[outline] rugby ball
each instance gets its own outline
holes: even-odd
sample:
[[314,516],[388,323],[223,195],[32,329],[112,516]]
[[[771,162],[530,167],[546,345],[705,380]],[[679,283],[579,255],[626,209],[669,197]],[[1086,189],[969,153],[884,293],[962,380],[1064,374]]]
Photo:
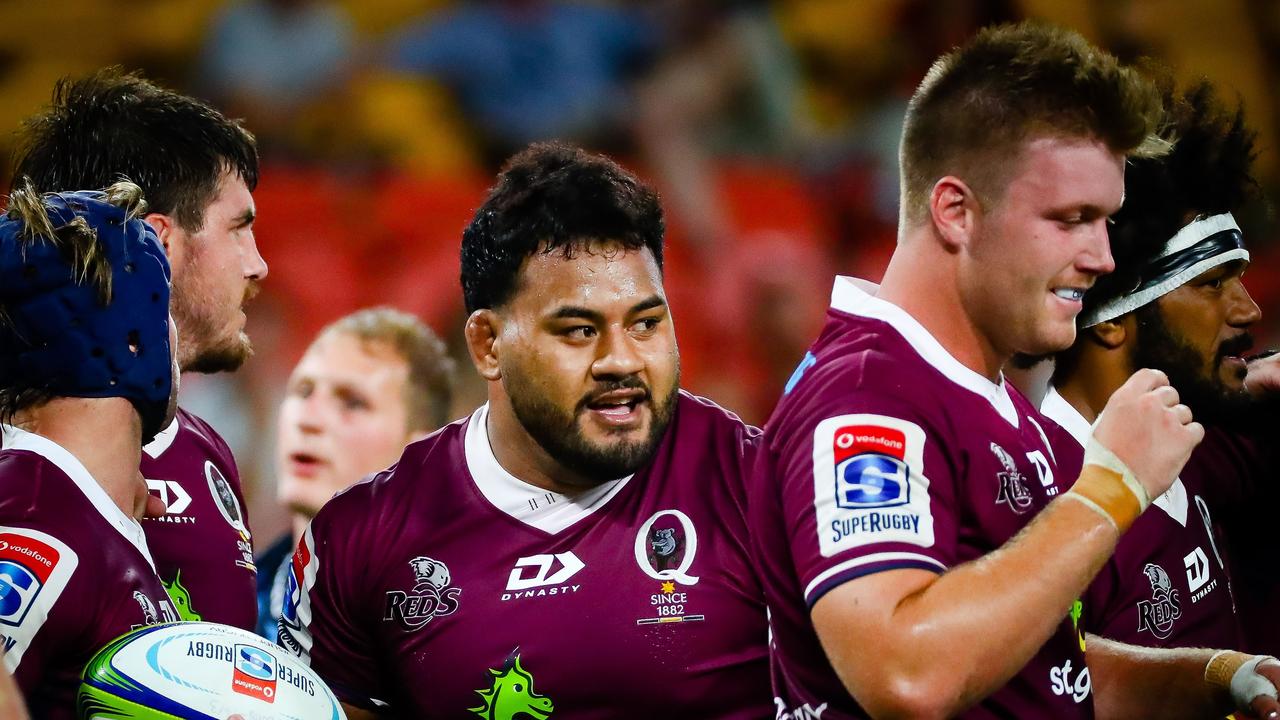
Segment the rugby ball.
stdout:
[[288,652],[253,633],[229,626],[202,622],[181,622],[143,627],[117,638],[96,654],[85,669],[76,702],[81,720],[224,720],[236,714],[245,720],[346,720],[338,700],[316,674]]

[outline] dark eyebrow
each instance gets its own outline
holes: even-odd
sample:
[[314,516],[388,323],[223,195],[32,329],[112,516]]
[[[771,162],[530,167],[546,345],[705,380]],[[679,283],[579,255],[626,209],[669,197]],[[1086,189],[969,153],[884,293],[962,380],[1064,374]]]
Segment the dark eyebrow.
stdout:
[[248,208],[233,220],[233,227],[244,227],[250,225],[254,222],[256,217],[255,210],[251,208]]
[[[550,319],[584,319],[598,324],[604,322],[604,315],[594,310],[578,306],[560,306],[549,315]],[[628,314],[633,314],[660,307],[666,307],[666,301],[659,295],[653,295],[632,306]]]

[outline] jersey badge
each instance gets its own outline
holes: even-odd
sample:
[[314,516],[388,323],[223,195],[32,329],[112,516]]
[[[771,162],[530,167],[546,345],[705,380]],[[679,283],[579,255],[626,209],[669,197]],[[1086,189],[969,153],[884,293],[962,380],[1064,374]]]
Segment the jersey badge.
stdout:
[[481,697],[482,705],[468,710],[486,720],[515,720],[519,718],[529,718],[533,720],[546,720],[554,711],[554,703],[550,698],[535,691],[533,675],[521,666],[520,655],[517,648],[506,660],[500,669],[488,669],[493,682],[488,689],[474,691]]
[[418,630],[437,617],[453,614],[459,607],[461,588],[453,586],[450,571],[443,562],[424,556],[418,556],[408,562],[415,582],[410,592],[395,590],[387,591],[383,621],[397,621],[407,631]]
[[999,487],[997,492],[996,503],[1007,505],[1015,514],[1023,514],[1032,507],[1032,496],[1024,476],[1018,469],[1013,457],[997,443],[991,442],[990,449],[1001,464],[1002,470],[997,473]]
[[883,415],[857,414],[827,418],[816,426],[814,438],[814,501],[820,550],[826,558],[848,549],[882,542],[904,542],[924,547],[933,545],[933,527],[928,490],[929,482],[923,471],[924,431],[915,423]]
[[637,532],[634,545],[635,559],[642,572],[660,584],[657,592],[650,594],[649,605],[654,615],[637,619],[637,625],[652,625],[679,622],[693,622],[705,620],[705,615],[691,612],[690,587],[696,585],[701,578],[690,574],[698,548],[698,535],[692,520],[682,510],[666,509],[653,514]]
[[1173,588],[1169,576],[1163,568],[1156,564],[1148,563],[1143,569],[1152,590],[1152,599],[1139,601],[1137,605],[1139,620],[1138,631],[1149,630],[1156,638],[1165,639],[1170,635],[1175,621],[1181,617],[1180,603],[1177,590]]
[[78,556],[69,546],[46,533],[24,528],[0,527],[0,638],[3,642],[5,667],[11,672],[18,667],[23,655],[68,583],[78,564]]

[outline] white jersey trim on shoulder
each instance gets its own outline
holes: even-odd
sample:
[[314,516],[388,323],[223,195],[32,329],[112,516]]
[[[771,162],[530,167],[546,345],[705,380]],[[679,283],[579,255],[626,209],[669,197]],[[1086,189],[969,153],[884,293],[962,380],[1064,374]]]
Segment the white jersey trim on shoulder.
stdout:
[[176,438],[180,427],[180,415],[176,414],[171,423],[158,433],[156,435],[151,442],[143,446],[143,451],[154,460],[166,452],[172,444]]
[[831,307],[844,313],[882,321],[894,328],[912,347],[920,357],[954,383],[986,399],[1005,420],[1015,428],[1019,426],[1019,417],[1002,375],[999,383],[995,383],[964,365],[946,350],[930,332],[902,308],[868,293],[857,285],[858,279],[845,276],[836,276],[832,292]]
[[104,519],[128,541],[136,547],[154,571],[155,565],[147,545],[143,528],[138,521],[121,510],[80,461],[72,453],[48,438],[11,426],[0,426],[4,436],[3,447],[7,450],[25,450],[39,455],[55,465],[68,476]]
[[464,443],[466,462],[474,483],[487,500],[498,509],[523,523],[552,534],[560,532],[602,507],[623,488],[632,476],[606,482],[576,496],[553,493],[520,480],[500,465],[493,452],[487,430],[488,404],[475,410],[468,423]]
[[[1087,444],[1092,432],[1092,426],[1081,413],[1056,391],[1051,385],[1041,403],[1041,413],[1055,422],[1070,433],[1082,447]],[[1186,527],[1189,510],[1189,499],[1185,486],[1179,476],[1166,492],[1155,499],[1152,504],[1158,507],[1181,525]]]

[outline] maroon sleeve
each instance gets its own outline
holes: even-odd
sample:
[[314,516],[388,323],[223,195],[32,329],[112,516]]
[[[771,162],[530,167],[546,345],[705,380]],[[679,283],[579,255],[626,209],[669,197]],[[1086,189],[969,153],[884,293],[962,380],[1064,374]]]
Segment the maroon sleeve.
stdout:
[[[853,392],[823,387],[796,398],[786,412],[778,415],[766,438],[768,444],[758,467],[774,476],[772,482],[780,486],[788,550],[792,554],[806,603],[811,607],[825,592],[856,577],[887,570],[915,567],[941,573],[957,562],[958,514],[953,465],[944,453],[945,440],[924,414],[896,396],[862,389]],[[809,386],[819,385],[824,378],[815,375]]]
[[280,622],[279,643],[306,661],[344,703],[372,709],[388,698],[376,652],[377,645],[368,624],[379,618],[368,614],[373,610],[353,601],[356,586],[369,582],[369,558],[359,556],[359,534],[355,527],[343,521],[342,502],[330,501],[313,521],[300,540],[292,559],[285,601]]

